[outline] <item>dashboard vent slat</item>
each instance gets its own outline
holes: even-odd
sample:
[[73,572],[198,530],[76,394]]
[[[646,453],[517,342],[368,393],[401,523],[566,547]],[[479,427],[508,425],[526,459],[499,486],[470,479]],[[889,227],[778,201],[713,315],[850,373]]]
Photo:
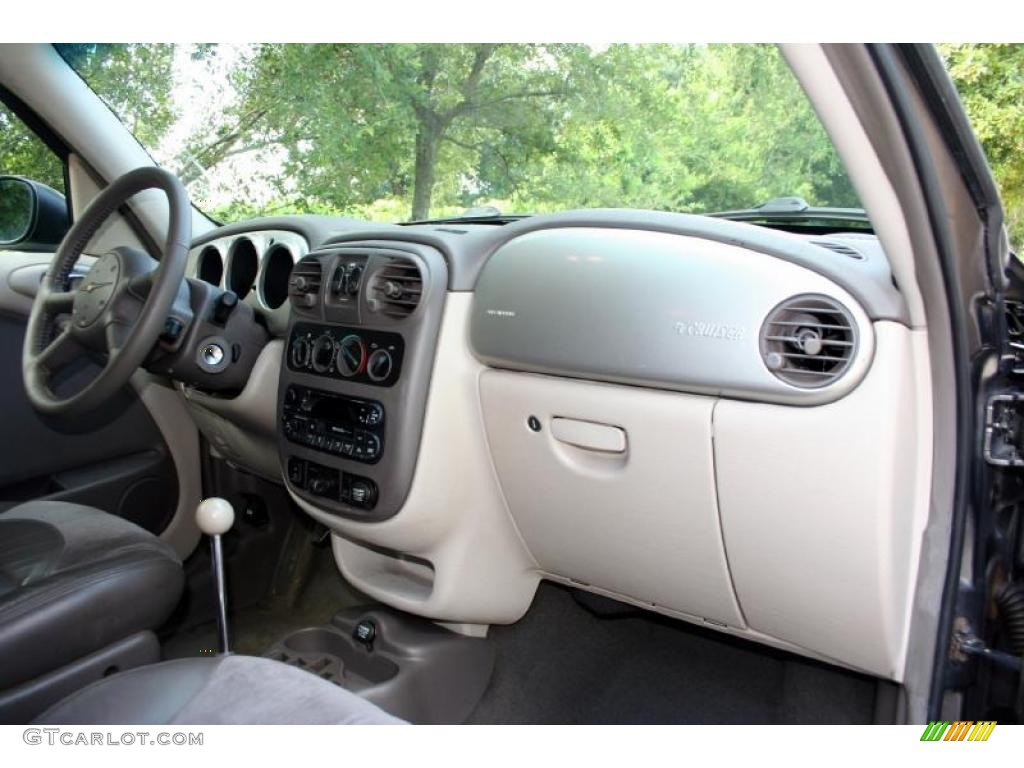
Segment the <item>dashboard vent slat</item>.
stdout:
[[419,266],[411,260],[400,257],[391,257],[385,264],[374,271],[368,287],[368,298],[372,309],[385,315],[397,319],[403,319],[411,315],[419,306],[423,291],[423,277]]
[[298,261],[291,272],[288,282],[288,296],[294,308],[300,311],[305,311],[313,308],[317,303],[323,279],[322,266],[319,259],[315,256],[307,256]]
[[[764,340],[771,341],[789,342],[796,344],[800,343],[802,339],[789,335],[767,335]],[[833,340],[823,340],[823,346],[853,347],[853,342]]]
[[814,245],[821,247],[855,260],[864,260],[865,256],[859,251],[851,246],[839,242],[822,240],[820,241],[812,241]]
[[837,381],[848,369],[857,351],[857,334],[853,318],[845,307],[835,300],[821,295],[805,295],[794,297],[783,302],[770,312],[762,326],[760,336],[760,351],[766,367],[780,380],[798,388],[819,388]]
[[[801,326],[805,324],[804,321],[774,321],[772,325],[785,327],[796,326]],[[833,329],[838,330],[847,328],[849,326],[837,324],[830,324],[819,322],[815,326],[825,329]],[[798,310],[793,310],[794,312],[807,313],[810,311],[806,309],[802,309]]]

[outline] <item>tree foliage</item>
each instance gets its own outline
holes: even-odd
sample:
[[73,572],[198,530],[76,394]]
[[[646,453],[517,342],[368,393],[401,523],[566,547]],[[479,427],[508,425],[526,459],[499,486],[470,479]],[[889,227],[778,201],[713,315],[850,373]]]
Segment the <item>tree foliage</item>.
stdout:
[[939,45],[978,138],[981,142],[1001,190],[1012,242],[1019,247],[1024,246],[1024,45],[991,44],[983,45]]
[[[76,44],[56,46],[61,53],[125,123],[144,146],[157,144],[177,117],[171,102],[174,45],[146,45]],[[6,107],[0,103],[0,173],[23,175],[64,191],[63,166],[53,152]]]
[[[857,206],[856,197],[829,140],[774,46],[688,45],[534,45],[485,43],[469,45],[257,45],[230,60],[219,46],[117,45],[58,46],[63,54],[147,147],[175,170],[215,215],[230,220],[260,213],[319,212],[390,220],[452,214],[472,206],[495,205],[506,211],[526,212],[604,206],[700,211],[752,206],[776,196],[799,195],[816,205]],[[1017,242],[1024,230],[1024,46],[941,46],[1003,191]],[[25,174],[61,188],[61,169],[54,159],[7,111],[0,110],[0,170]],[[203,89],[216,65],[228,67],[223,91],[167,153],[176,124],[200,108],[180,99],[183,54]]]
[[854,194],[824,132],[774,46],[614,45],[599,51],[584,45],[477,44],[473,45],[262,45],[233,75],[237,100],[190,141],[179,161],[184,177],[193,179],[197,168],[213,169],[235,156],[276,146],[283,153],[282,171],[268,179],[287,209],[360,213],[394,209],[381,201],[404,201],[410,218],[497,201],[517,211],[600,206],[703,210],[750,206],[779,195],[800,194],[815,204],[856,205]]

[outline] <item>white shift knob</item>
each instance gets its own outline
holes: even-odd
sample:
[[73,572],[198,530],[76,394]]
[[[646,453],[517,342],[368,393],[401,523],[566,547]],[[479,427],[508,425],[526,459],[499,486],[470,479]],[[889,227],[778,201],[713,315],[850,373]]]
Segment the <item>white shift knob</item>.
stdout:
[[234,511],[230,503],[222,498],[212,497],[203,500],[198,506],[196,513],[196,522],[201,531],[207,535],[214,536],[226,533],[232,526],[234,522]]

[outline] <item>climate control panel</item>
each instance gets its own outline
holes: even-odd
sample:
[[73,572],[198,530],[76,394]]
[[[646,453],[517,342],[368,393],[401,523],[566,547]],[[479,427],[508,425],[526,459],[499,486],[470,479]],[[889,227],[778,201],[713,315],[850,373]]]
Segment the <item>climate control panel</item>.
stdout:
[[284,437],[290,442],[339,457],[372,465],[380,460],[384,449],[385,409],[379,402],[332,393],[292,384],[286,390],[281,414]]
[[310,323],[295,323],[290,335],[287,356],[287,365],[290,370],[377,386],[390,387],[399,379],[404,351],[404,341],[399,333],[318,325]]

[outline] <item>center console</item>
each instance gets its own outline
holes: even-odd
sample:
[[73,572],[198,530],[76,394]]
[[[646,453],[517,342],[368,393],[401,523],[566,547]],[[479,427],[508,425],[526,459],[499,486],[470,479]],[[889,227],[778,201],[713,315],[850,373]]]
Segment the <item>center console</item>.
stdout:
[[382,520],[396,513],[407,496],[415,464],[447,280],[446,264],[440,253],[430,247],[409,243],[329,243],[298,261],[288,282],[292,311],[279,387],[279,455],[289,488],[326,512],[366,520]]

